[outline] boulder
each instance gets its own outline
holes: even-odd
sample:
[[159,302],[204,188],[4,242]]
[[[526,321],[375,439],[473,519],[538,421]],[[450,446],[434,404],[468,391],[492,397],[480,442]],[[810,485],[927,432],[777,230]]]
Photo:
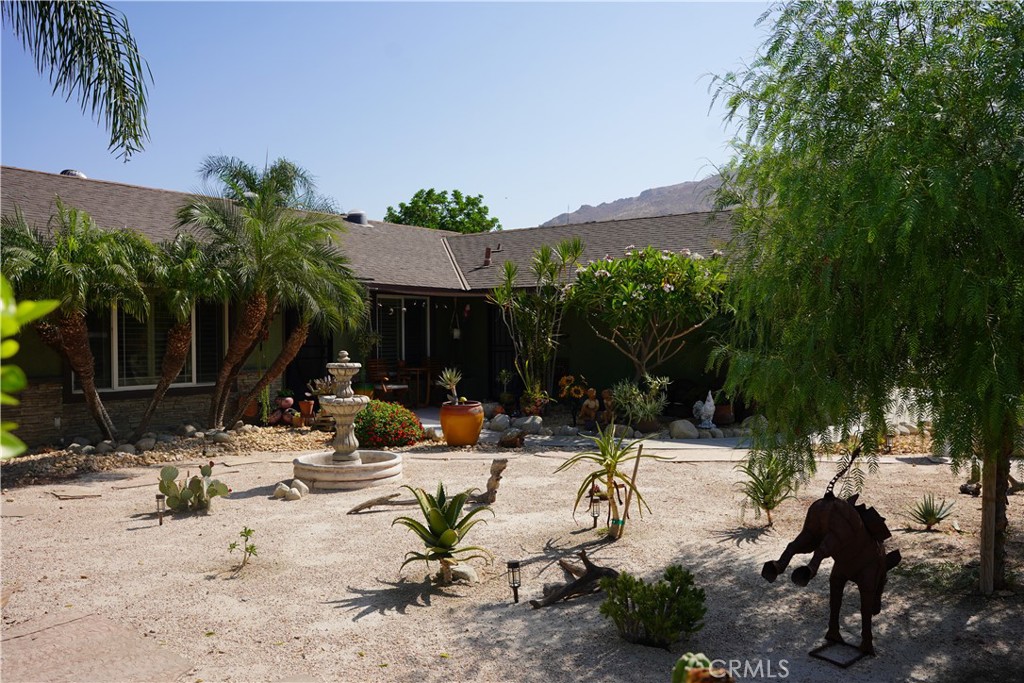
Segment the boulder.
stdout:
[[135,445],[136,450],[140,453],[145,452],[151,450],[155,447],[156,443],[156,439],[148,437],[139,440]]
[[543,426],[543,421],[540,416],[532,415],[521,419],[523,420],[520,425],[515,425],[514,421],[513,426],[518,426],[527,434],[539,434]]
[[485,419],[489,420],[497,414],[497,410],[500,406],[500,403],[490,402],[483,402],[482,405],[482,410],[483,410]]
[[277,484],[273,493],[273,498],[285,498],[285,497],[290,489],[288,485],[282,482]]
[[239,420],[233,425],[232,429],[236,431],[238,431],[242,429],[245,425],[245,423],[241,420]]
[[190,437],[194,435],[197,431],[196,427],[190,424],[184,424],[177,429],[177,433],[179,436]]
[[722,430],[716,427],[708,430],[711,434],[711,438],[724,438],[724,434]]
[[626,425],[615,425],[615,431],[614,433],[616,438],[632,438],[634,434],[633,430]]
[[96,447],[89,445],[85,446],[82,446],[79,452],[82,455],[94,455],[97,451]]
[[114,451],[115,447],[113,441],[105,440],[98,443],[95,447],[97,454],[106,454]]
[[234,436],[226,432],[218,431],[209,434],[207,438],[214,443],[233,444],[235,441]]
[[896,428],[896,433],[901,436],[909,436],[910,432],[908,428],[903,425],[898,425]]
[[206,434],[205,432],[197,431],[192,434],[193,438],[197,438],[201,439],[205,438]]
[[523,446],[525,439],[525,433],[522,429],[516,428],[509,428],[502,433],[499,442],[499,446],[507,448],[514,448]]
[[432,427],[428,427],[425,431],[426,438],[432,441],[438,442],[444,440],[443,432],[438,428]]
[[156,438],[157,443],[172,443],[176,441],[176,436],[166,433],[161,433]]
[[302,495],[298,489],[294,488],[289,488],[287,492],[284,496],[285,500],[292,501],[301,499]]
[[507,414],[497,414],[490,421],[490,430],[492,431],[503,432],[510,427],[511,421]]
[[901,423],[901,426],[907,429],[908,433],[911,435],[915,435],[920,434],[920,429],[915,425],[911,423],[903,422],[905,423]]
[[116,453],[136,454],[136,450],[135,446],[129,443],[125,443],[118,446],[115,450]]
[[704,439],[708,439],[712,438],[712,434],[711,434],[710,430],[704,429],[698,429],[699,438]]
[[485,420],[482,424],[481,429],[490,431],[490,424],[489,420]]
[[539,436],[551,436],[555,433],[549,428],[544,427],[546,428],[541,428],[539,432],[538,433]]
[[669,429],[671,438],[676,439],[694,439],[699,438],[698,428],[693,423],[688,420],[683,419],[674,421],[670,424]]
[[554,434],[562,436],[574,436],[578,435],[578,428],[571,425],[565,425],[557,427],[554,431]]
[[309,488],[302,480],[298,479],[294,479],[292,482],[292,488],[298,490],[302,496],[306,496],[309,492]]
[[84,436],[77,436],[72,439],[70,443],[75,444],[81,446],[85,446],[94,445],[91,439]]
[[453,580],[460,580],[472,584],[479,583],[479,577],[475,569],[471,566],[467,564],[460,564],[452,567],[452,576]]
[[80,444],[76,443],[71,443],[64,448],[64,450],[70,453],[75,454],[80,454],[84,447]]

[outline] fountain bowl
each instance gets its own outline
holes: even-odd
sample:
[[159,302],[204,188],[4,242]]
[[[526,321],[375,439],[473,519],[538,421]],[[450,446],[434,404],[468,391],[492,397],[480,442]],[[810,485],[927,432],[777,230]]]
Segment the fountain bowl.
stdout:
[[334,450],[327,450],[299,456],[293,460],[293,471],[294,477],[303,481],[313,490],[355,490],[377,486],[396,484],[402,481],[402,472],[403,458],[401,453],[371,450],[358,450],[359,461],[339,462],[334,460]]

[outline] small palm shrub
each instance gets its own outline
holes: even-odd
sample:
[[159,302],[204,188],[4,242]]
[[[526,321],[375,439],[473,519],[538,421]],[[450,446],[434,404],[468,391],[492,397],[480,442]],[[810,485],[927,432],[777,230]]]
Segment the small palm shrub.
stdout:
[[775,454],[768,454],[761,457],[753,457],[738,465],[737,469],[747,475],[747,481],[737,483],[745,497],[744,508],[749,505],[755,509],[755,517],[759,518],[762,511],[766,513],[768,527],[773,524],[771,513],[784,501],[794,496],[798,487],[798,473],[794,464],[783,456]]
[[[429,562],[436,559],[442,567],[437,578],[444,584],[451,583],[452,577],[451,569],[460,560],[466,560],[478,557],[490,561],[490,553],[483,548],[475,546],[458,546],[472,527],[481,520],[473,518],[479,513],[485,511],[492,512],[490,507],[485,505],[475,508],[459,519],[464,506],[473,490],[468,490],[451,497],[446,494],[443,484],[439,482],[435,496],[428,494],[423,489],[406,486],[416,498],[424,517],[426,524],[407,516],[398,517],[391,523],[405,526],[415,532],[426,548],[426,552],[409,551],[401,567],[413,561]],[[466,553],[472,553],[464,557],[457,557]]]
[[425,434],[421,423],[414,413],[400,404],[371,400],[367,406],[356,415],[354,422],[355,434],[361,445],[370,448],[393,447],[411,445],[425,438]]
[[931,531],[932,527],[944,520],[950,515],[953,507],[953,503],[948,503],[943,499],[940,503],[936,503],[933,494],[928,493],[922,499],[908,510],[907,516],[913,521],[925,526],[927,531]]
[[601,580],[601,587],[608,595],[600,608],[600,613],[613,621],[621,636],[629,642],[668,649],[671,644],[700,630],[703,626],[703,618],[706,610],[704,590],[694,585],[693,575],[678,565],[671,565],[665,570],[662,580],[649,584],[623,571],[615,578],[605,578]]

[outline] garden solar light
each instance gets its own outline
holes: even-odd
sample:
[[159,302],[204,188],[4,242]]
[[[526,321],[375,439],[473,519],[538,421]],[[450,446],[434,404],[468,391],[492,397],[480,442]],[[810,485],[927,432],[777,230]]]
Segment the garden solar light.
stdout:
[[590,514],[593,520],[592,529],[596,529],[599,517],[601,516],[601,500],[598,494],[591,493]]
[[509,585],[512,589],[515,603],[519,603],[518,589],[521,585],[521,563],[517,560],[511,560],[507,562],[507,576]]
[[156,494],[155,498],[156,500],[156,504],[159,521],[159,524],[162,525],[163,521],[163,515],[165,507],[165,494]]
[[886,453],[891,453],[893,448],[894,435],[890,433],[887,433],[884,438],[884,449]]

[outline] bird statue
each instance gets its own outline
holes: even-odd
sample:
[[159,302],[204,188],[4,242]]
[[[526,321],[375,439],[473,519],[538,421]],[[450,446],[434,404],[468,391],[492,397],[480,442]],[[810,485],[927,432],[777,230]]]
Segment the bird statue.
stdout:
[[698,425],[699,429],[710,429],[716,427],[712,421],[715,411],[715,406],[710,389],[705,401],[698,401],[694,403],[693,410],[694,418],[700,421]]

